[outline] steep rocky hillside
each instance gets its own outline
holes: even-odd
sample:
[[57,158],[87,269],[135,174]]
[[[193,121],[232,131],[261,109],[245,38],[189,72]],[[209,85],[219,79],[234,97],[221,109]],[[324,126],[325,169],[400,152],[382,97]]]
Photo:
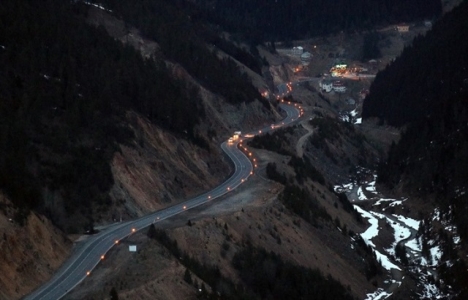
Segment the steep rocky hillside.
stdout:
[[[343,284],[352,294],[362,298],[366,293],[374,290],[372,284],[366,279],[361,258],[349,245],[349,237],[341,232],[331,223],[321,223],[315,228],[288,210],[278,200],[277,195],[283,190],[281,185],[264,179],[260,176],[255,176],[242,190],[213,203],[207,208],[196,209],[169,221],[158,224],[158,228],[165,229],[170,239],[176,241],[179,249],[202,264],[219,268],[220,274],[237,284],[241,284],[238,270],[231,264],[235,254],[250,247],[263,248],[278,254],[284,259],[296,265],[320,270],[325,276],[329,275]],[[92,276],[73,291],[66,299],[90,299],[107,297],[113,286],[118,292],[120,298],[149,299],[160,296],[165,299],[173,297],[194,297],[201,292],[197,289],[203,284],[207,291],[215,290],[223,293],[227,291],[222,285],[212,285],[206,282],[207,278],[190,268],[186,261],[161,244],[148,238],[145,231],[131,237],[121,246],[114,249],[106,256],[106,261],[95,270]],[[331,214],[338,214],[343,216],[342,220],[348,224],[350,229],[359,231],[362,226],[354,221],[341,209],[334,208],[331,202],[327,208]],[[329,202],[335,197],[326,189],[319,187],[320,191]],[[137,245],[138,252],[133,254],[128,252],[128,244]],[[185,281],[186,268],[191,271],[192,284]]]
[[[136,217],[157,209],[174,204],[215,186],[230,174],[231,166],[218,147],[232,132],[270,123],[281,116],[264,102],[241,93],[227,102],[226,95],[220,95],[200,83],[200,79],[190,74],[183,65],[165,57],[158,44],[105,9],[81,3],[72,4],[51,0],[40,6],[32,0],[2,2],[0,14],[6,25],[0,29],[0,59],[6,67],[1,70],[0,140],[1,160],[0,188],[12,199],[3,200],[0,231],[2,255],[0,267],[1,299],[16,299],[45,282],[69,255],[77,235],[102,228],[109,223]],[[14,20],[24,20],[25,27],[19,26]],[[230,65],[232,76],[238,68]],[[237,84],[248,85],[248,81],[243,79]],[[258,92],[250,84],[251,95]],[[225,80],[240,80],[236,75]],[[56,18],[48,18],[51,10]]]
[[18,299],[27,294],[38,285],[51,278],[57,268],[67,259],[72,247],[70,240],[47,219],[43,216],[35,213],[30,214],[21,226],[13,221],[17,208],[2,194],[0,194],[0,231],[1,235],[0,246],[0,268],[1,272],[0,279],[0,299]]
[[[122,298],[149,299],[160,296],[164,298],[179,297],[200,297],[205,299],[213,290],[233,299],[242,299],[230,288],[231,284],[242,286],[248,289],[255,285],[244,281],[242,270],[235,266],[234,257],[251,249],[264,249],[280,255],[284,260],[298,266],[319,270],[326,277],[335,279],[352,295],[359,299],[374,291],[388,279],[366,247],[359,243],[356,233],[363,232],[368,225],[353,212],[352,206],[330,190],[329,186],[354,173],[353,169],[344,167],[351,163],[374,164],[371,158],[378,152],[373,146],[373,142],[362,137],[359,129],[352,129],[341,121],[324,119],[325,124],[319,123],[308,124],[318,105],[328,107],[330,116],[337,116],[337,112],[309,86],[299,86],[294,88],[293,96],[303,104],[307,115],[299,124],[279,131],[270,137],[266,136],[255,142],[259,149],[251,148],[259,166],[254,176],[239,189],[208,206],[189,211],[175,218],[157,224],[157,229],[164,229],[171,243],[164,239],[156,242],[146,236],[146,232],[136,234],[127,240],[123,246],[112,250],[89,278],[68,295],[67,299],[90,299],[107,297],[113,287]],[[277,266],[271,260],[256,278],[272,278]],[[276,172],[286,179],[281,184],[270,180],[272,163]],[[209,276],[209,267],[219,271],[219,282]],[[299,186],[307,196],[288,197],[291,192],[296,193]],[[135,244],[140,250],[133,254],[128,252],[127,244]],[[271,148],[271,139],[278,140],[281,146]],[[196,261],[208,268],[200,270],[192,261]],[[338,170],[338,177],[332,172],[322,172],[328,170]],[[314,167],[320,170],[324,177],[313,171]],[[319,146],[313,146],[314,135],[318,142]],[[328,154],[324,154],[324,146],[329,147]],[[298,146],[304,152],[299,156]],[[315,158],[319,154],[323,156]]]
[[[227,34],[214,25],[205,23],[207,16],[190,2],[159,0],[124,1],[104,0],[102,4],[48,0],[41,5],[31,0],[6,0],[0,7],[0,61],[5,66],[0,71],[0,187],[6,196],[0,196],[0,252],[0,299],[17,299],[46,281],[73,250],[86,236],[112,223],[137,217],[179,202],[217,185],[232,172],[230,163],[218,147],[236,130],[246,131],[270,124],[282,118],[274,103],[267,102],[258,91],[294,80],[293,63],[277,53],[271,53],[253,43],[234,42],[240,36]],[[395,222],[376,220],[381,232],[374,241],[364,240],[363,233],[376,224],[349,201],[362,197],[363,192],[349,191],[347,198],[332,187],[352,179],[357,185],[375,179],[371,171],[397,135],[368,123],[359,128],[356,121],[360,103],[352,105],[339,95],[324,95],[317,89],[318,79],[305,83],[297,83],[288,99],[302,104],[307,115],[295,125],[249,143],[258,163],[255,175],[241,188],[206,206],[190,211],[133,235],[111,250],[90,276],[68,295],[67,299],[98,299],[119,297],[129,299],[172,299],[201,298],[264,299],[292,290],[298,298],[349,299],[396,292],[403,298],[411,296],[418,279],[412,276],[404,281],[404,271],[398,267],[385,271],[385,263],[375,250],[397,250]],[[451,234],[434,234],[436,230],[424,222],[418,234],[426,245],[456,237]],[[416,18],[439,15],[439,2],[433,1]],[[409,204],[402,212],[414,219],[421,206]],[[348,95],[356,98],[361,82],[350,82]],[[389,259],[402,265],[404,255],[392,253]],[[442,219],[456,218],[449,205]],[[409,14],[389,21],[411,20],[416,16]],[[129,244],[138,246],[137,253],[128,253]],[[444,276],[450,271],[441,267],[435,274]],[[370,211],[374,198],[361,205]],[[456,270],[463,274],[464,263],[457,263]],[[369,22],[381,14],[376,8]],[[436,214],[427,210],[426,220]],[[456,191],[460,195],[466,194],[464,188]],[[420,259],[421,254],[414,254],[412,260]],[[445,219],[437,226],[445,226]]]
[[[392,146],[388,155],[379,166],[378,180],[382,185],[398,194],[411,196],[411,202],[423,221],[419,230],[422,241],[422,248],[426,256],[438,249],[439,260],[434,259],[434,269],[437,285],[442,285],[440,289],[444,293],[464,299],[468,296],[467,281],[466,241],[468,237],[468,223],[466,217],[468,211],[467,198],[468,173],[466,168],[468,155],[468,104],[468,62],[466,58],[468,43],[464,37],[468,34],[468,2],[464,1],[441,18],[426,35],[415,40],[412,46],[405,49],[401,56],[377,77],[364,104],[363,115],[368,118],[376,117],[382,122],[405,128],[400,141]],[[397,89],[392,88],[396,84],[400,87]],[[433,69],[432,65],[440,66]]]
[[[272,122],[277,118],[258,101],[235,106],[226,102],[220,97],[209,90],[200,86],[196,79],[192,76],[179,64],[167,61],[166,62],[174,77],[183,81],[186,85],[200,90],[199,96],[207,118],[198,128],[200,132],[208,142],[207,148],[201,148],[156,127],[142,116],[136,113],[128,113],[127,118],[131,127],[134,132],[135,140],[131,146],[121,145],[121,151],[115,154],[112,164],[112,169],[116,182],[111,192],[115,205],[114,218],[120,213],[132,216],[137,216],[182,200],[208,189],[220,183],[229,173],[229,162],[225,161],[219,147],[220,143],[226,139],[233,131],[258,127]],[[129,44],[137,50],[144,56],[150,57],[156,55],[164,60],[164,55],[158,52],[159,46],[153,41],[144,38],[137,29],[130,27],[107,11],[91,6],[88,13],[88,21],[97,26],[103,25],[109,34],[123,43]],[[261,86],[266,82],[259,82]]]

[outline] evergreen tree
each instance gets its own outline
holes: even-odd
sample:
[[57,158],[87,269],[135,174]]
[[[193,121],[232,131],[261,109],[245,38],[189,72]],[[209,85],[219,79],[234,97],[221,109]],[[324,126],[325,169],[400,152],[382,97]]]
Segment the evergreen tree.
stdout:
[[152,239],[156,239],[157,235],[157,231],[154,225],[155,224],[151,224],[148,228],[148,230],[147,234],[148,238]]
[[119,299],[118,294],[115,288],[116,287],[112,287],[111,291],[110,292],[110,299],[113,300],[117,300]]
[[189,284],[191,285],[193,282],[190,271],[187,269],[186,268],[184,275],[184,281]]

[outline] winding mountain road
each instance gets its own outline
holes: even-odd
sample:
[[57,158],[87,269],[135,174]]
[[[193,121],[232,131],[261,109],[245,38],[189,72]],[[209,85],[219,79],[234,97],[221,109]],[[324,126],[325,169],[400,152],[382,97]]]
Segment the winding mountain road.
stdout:
[[[228,179],[218,186],[208,192],[202,194],[189,200],[155,212],[135,220],[116,224],[97,234],[91,237],[64,263],[51,280],[24,298],[28,300],[51,299],[59,299],[63,297],[88,276],[92,276],[92,271],[105,256],[108,251],[126,237],[142,229],[190,209],[204,204],[222,196],[236,188],[248,179],[253,173],[254,167],[249,159],[238,147],[239,141],[232,143],[223,142],[221,145],[222,150],[227,154],[234,164],[234,172]],[[258,130],[246,134],[245,136],[254,136],[258,134],[262,134],[290,124],[297,120],[302,114],[301,107],[296,104],[290,105],[280,104],[280,108],[285,111],[287,115],[285,119],[280,122]]]

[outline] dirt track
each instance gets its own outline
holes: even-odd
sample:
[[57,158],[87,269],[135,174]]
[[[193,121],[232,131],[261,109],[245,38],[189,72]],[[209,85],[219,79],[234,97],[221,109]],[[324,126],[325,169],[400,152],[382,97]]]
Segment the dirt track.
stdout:
[[303,155],[303,146],[305,142],[313,133],[313,128],[309,125],[308,121],[302,121],[301,123],[302,127],[308,131],[305,135],[301,136],[296,145],[296,153],[298,157],[302,157]]

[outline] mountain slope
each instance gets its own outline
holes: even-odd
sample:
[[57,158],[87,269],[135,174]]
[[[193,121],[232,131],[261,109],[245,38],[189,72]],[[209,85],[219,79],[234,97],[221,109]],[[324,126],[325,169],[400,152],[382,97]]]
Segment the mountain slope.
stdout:
[[[377,77],[364,104],[363,113],[365,117],[379,116],[381,121],[398,126],[407,125],[407,129],[398,145],[391,149],[388,162],[382,166],[379,173],[381,181],[393,187],[399,184],[402,179],[406,179],[406,187],[411,191],[421,195],[436,194],[444,197],[439,201],[447,205],[464,195],[468,174],[461,166],[465,165],[468,152],[468,106],[466,101],[468,94],[468,61],[465,56],[468,51],[468,41],[462,37],[468,35],[468,22],[466,18],[468,11],[468,5],[465,1],[462,5],[444,17],[427,35],[416,40],[413,46],[406,49],[398,59]],[[468,233],[463,221],[461,233],[466,238]],[[396,85],[399,89],[390,88]]]
[[[138,30],[123,22],[107,11],[111,25],[120,24],[134,36],[136,43],[120,40],[108,33],[104,27],[87,24],[90,9],[102,10],[80,2],[72,3],[56,0],[36,1],[28,0],[0,2],[0,155],[0,188],[9,202],[5,211],[1,204],[0,217],[4,220],[12,219],[0,227],[0,233],[5,234],[1,247],[15,254],[3,256],[0,282],[6,286],[0,298],[18,298],[46,280],[69,254],[72,242],[62,234],[82,234],[121,219],[126,220],[175,203],[216,185],[229,175],[230,167],[218,148],[220,142],[226,139],[232,131],[257,124],[270,123],[274,120],[270,105],[262,99],[257,90],[230,60],[219,61],[215,53],[203,50],[206,60],[217,66],[229,65],[230,72],[219,72],[215,75],[225,82],[236,80],[247,92],[243,94],[231,90],[220,95],[207,84],[201,84],[202,71],[192,76],[183,65],[167,58],[159,49],[164,45],[140,36]],[[45,242],[41,242],[29,229],[38,219],[43,220]],[[13,279],[23,278],[29,284],[11,285]],[[15,229],[15,243],[10,243],[10,227]],[[34,273],[32,269],[46,270]]]
[[64,262],[70,253],[72,244],[63,233],[59,230],[45,217],[35,213],[31,213],[24,221],[24,226],[18,226],[12,219],[16,209],[12,204],[4,195],[0,193],[0,231],[2,235],[0,242],[0,251],[2,254],[0,258],[0,299],[18,299],[44,281],[49,279],[53,275],[55,270]]
[[[180,82],[171,78],[164,66],[143,60],[138,53],[114,41],[104,32],[85,25],[71,9],[70,4],[62,4],[58,1],[47,1],[40,5],[32,1],[8,2],[3,3],[2,18],[4,23],[1,42],[5,48],[0,55],[4,67],[0,74],[2,78],[1,121],[1,166],[0,185],[22,210],[41,208],[47,212],[43,189],[58,197],[67,199],[64,204],[67,215],[80,214],[92,219],[91,204],[110,204],[107,192],[113,183],[109,163],[119,144],[131,142],[132,133],[125,125],[125,111],[130,109],[144,113],[153,122],[177,134],[186,132],[189,138],[195,138],[193,129],[203,115],[203,109],[196,101],[196,95],[190,97]],[[58,224],[62,224],[61,220],[55,220]],[[51,12],[56,17],[50,18]]]
[[381,121],[393,126],[401,126],[409,122],[422,120],[450,109],[451,98],[456,97],[467,76],[467,67],[466,55],[468,47],[468,43],[465,38],[468,29],[468,25],[464,18],[467,12],[466,1],[435,24],[432,29],[423,37],[419,37],[414,40],[413,44],[405,49],[400,57],[383,71],[378,74],[370,89],[370,94],[367,98],[363,107],[363,117],[379,117]]
[[290,41],[310,36],[325,35],[343,31],[367,30],[375,26],[393,24],[399,22],[408,22],[425,19],[431,19],[439,16],[442,10],[442,3],[438,0],[422,1],[418,0],[406,1],[402,0],[370,1],[353,0],[327,1],[279,0],[273,1],[251,0],[234,1],[230,0],[196,0],[195,2],[203,8],[208,17],[215,23],[222,25],[231,31],[246,36],[254,43],[260,43],[273,40]]
[[443,263],[438,266],[443,291],[456,295],[460,299],[464,299],[468,296],[467,281],[466,257],[468,234],[468,223],[466,217],[468,210],[468,196],[467,191],[468,173],[466,167],[468,162],[468,62],[466,54],[468,50],[468,42],[465,38],[468,34],[468,1],[464,2],[443,17],[426,36],[418,38],[411,47],[407,48],[398,59],[377,76],[363,107],[363,117],[378,117],[381,122],[405,127],[401,140],[389,150],[388,159],[380,164],[378,174],[378,181],[397,192],[411,195],[420,215],[425,221],[419,231],[424,241],[422,247],[427,256],[429,246],[436,243],[441,250]]
[[[81,231],[84,226],[92,229],[96,210],[102,211],[114,201],[108,194],[114,183],[110,163],[122,144],[135,149],[143,146],[144,134],[141,125],[148,121],[154,126],[174,136],[174,142],[178,139],[186,140],[208,156],[217,143],[211,140],[237,123],[226,121],[219,130],[207,124],[220,124],[223,112],[239,107],[241,111],[247,111],[244,103],[256,108],[259,100],[263,106],[258,112],[271,118],[269,105],[230,58],[220,60],[202,42],[195,40],[192,44],[205,62],[195,64],[212,67],[198,69],[169,44],[182,40],[176,39],[159,41],[158,45],[164,52],[162,57],[154,53],[145,59],[131,47],[114,40],[100,27],[89,26],[84,21],[91,6],[81,3],[71,4],[53,0],[39,4],[34,1],[3,1],[0,12],[3,24],[0,34],[0,59],[4,67],[1,71],[0,142],[0,186],[20,209],[17,216],[18,223],[25,218],[30,209],[37,209],[46,214],[59,226],[70,231]],[[165,61],[166,49],[171,49],[171,58],[181,60],[182,65]],[[249,114],[241,113],[240,122],[253,121]],[[216,110],[216,120],[207,120],[206,109],[211,113]],[[129,117],[128,111],[136,112],[137,117]],[[151,28],[166,26],[160,23]],[[142,117],[146,121],[134,122]],[[186,66],[191,74],[184,71]],[[213,101],[219,102],[213,107]]]

